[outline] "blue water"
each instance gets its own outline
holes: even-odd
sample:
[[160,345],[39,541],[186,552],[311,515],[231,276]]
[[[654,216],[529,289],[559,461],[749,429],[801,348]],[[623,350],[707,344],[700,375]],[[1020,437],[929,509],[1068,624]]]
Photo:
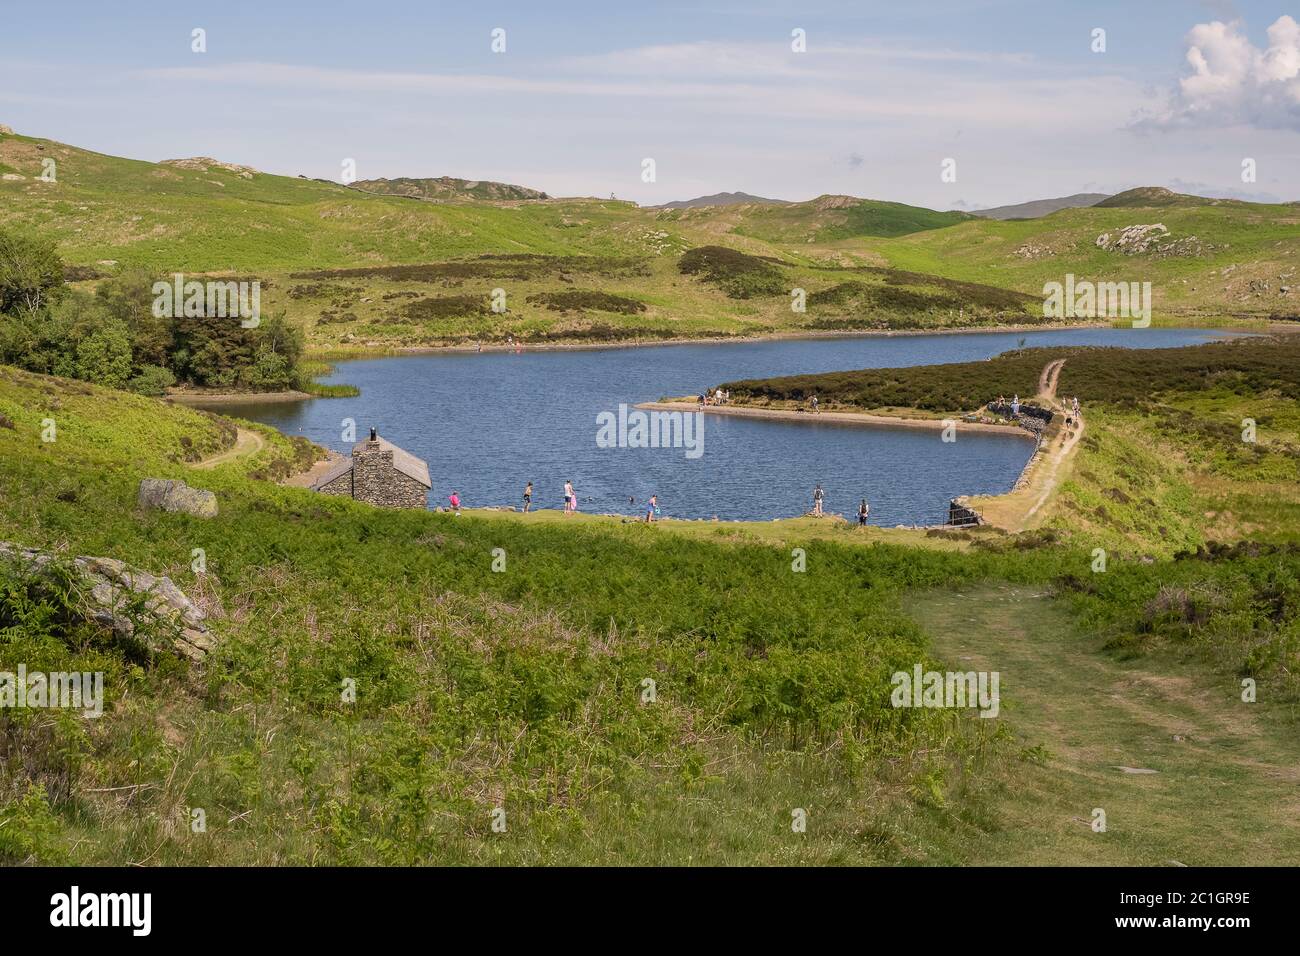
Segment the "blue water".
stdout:
[[692,461],[683,449],[597,448],[597,414],[628,404],[700,392],[728,380],[872,367],[894,367],[985,359],[1018,346],[1022,338],[1028,347],[1069,344],[1162,347],[1196,344],[1217,337],[1208,330],[1156,329],[1085,329],[1018,333],[950,333],[537,352],[440,353],[344,362],[326,382],[357,384],[363,393],[357,398],[227,407],[223,410],[345,452],[344,419],[354,419],[359,438],[373,425],[387,438],[428,461],[433,486],[429,504],[443,506],[454,489],[467,507],[519,504],[525,482],[534,482],[534,507],[560,508],[565,479],[573,480],[583,511],[641,514],[649,495],[658,494],[662,516],[753,520],[792,516],[809,511],[814,483],[823,483],[827,511],[853,515],[862,496],[870,501],[872,525],[941,523],[950,498],[963,494],[996,494],[1009,490],[1029,457],[1033,443],[1016,435],[961,433],[956,443],[943,443],[938,431],[705,417],[703,454]]

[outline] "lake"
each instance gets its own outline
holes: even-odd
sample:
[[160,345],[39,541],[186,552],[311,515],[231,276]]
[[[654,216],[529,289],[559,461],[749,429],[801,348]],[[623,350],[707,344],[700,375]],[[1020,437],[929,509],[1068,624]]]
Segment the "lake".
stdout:
[[1034,443],[1017,435],[961,433],[956,443],[943,443],[937,431],[704,416],[702,455],[691,458],[680,448],[597,447],[597,415],[665,396],[693,395],[728,380],[873,367],[893,367],[981,360],[1019,346],[1100,345],[1148,348],[1197,344],[1223,336],[1213,329],[1105,329],[869,336],[550,351],[422,354],[342,362],[325,382],[357,384],[363,394],[355,398],[212,407],[345,452],[344,420],[353,419],[358,439],[375,426],[383,436],[429,462],[432,506],[444,505],[454,489],[467,507],[518,506],[525,483],[534,482],[534,507],[561,508],[564,480],[573,480],[583,512],[642,514],[647,497],[657,493],[663,517],[758,520],[799,515],[809,510],[814,483],[824,485],[827,511],[851,516],[864,496],[870,503],[872,525],[942,523],[950,499],[961,494],[997,494],[1009,490],[1027,462]]

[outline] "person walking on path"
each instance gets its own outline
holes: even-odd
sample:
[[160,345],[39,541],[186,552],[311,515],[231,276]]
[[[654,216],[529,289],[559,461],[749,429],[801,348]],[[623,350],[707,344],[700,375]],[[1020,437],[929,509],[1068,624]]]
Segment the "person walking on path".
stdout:
[[860,527],[866,526],[869,513],[869,507],[865,498],[862,498],[860,504],[858,511],[858,523]]
[[522,511],[527,514],[530,510],[532,500],[533,484],[530,480],[526,485],[523,494],[523,504]]
[[813,494],[813,515],[819,517],[823,515],[823,510],[824,492],[819,482],[815,488]]

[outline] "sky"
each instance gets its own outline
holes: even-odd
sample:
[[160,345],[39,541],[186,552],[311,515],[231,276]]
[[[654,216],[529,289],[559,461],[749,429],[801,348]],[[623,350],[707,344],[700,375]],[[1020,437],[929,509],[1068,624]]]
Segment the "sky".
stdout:
[[610,196],[651,204],[734,190],[790,201],[845,193],[945,209],[973,209],[1082,192],[1114,192],[1140,185],[1269,202],[1300,198],[1300,0],[1144,0],[858,0],[643,2],[315,2],[143,0],[42,3],[0,0],[0,122],[19,131],[114,155],[150,160],[205,155],[275,173],[341,179],[350,159],[359,178],[444,175],[509,182],[564,196]]

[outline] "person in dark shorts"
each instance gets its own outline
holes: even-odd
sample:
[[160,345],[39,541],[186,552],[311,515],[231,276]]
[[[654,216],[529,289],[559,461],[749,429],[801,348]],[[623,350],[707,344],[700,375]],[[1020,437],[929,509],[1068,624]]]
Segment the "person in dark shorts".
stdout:
[[523,495],[523,512],[526,513],[530,511],[533,489],[533,484],[530,480],[526,485]]
[[858,511],[858,522],[859,526],[866,526],[869,513],[869,507],[865,498],[862,498],[860,504]]

